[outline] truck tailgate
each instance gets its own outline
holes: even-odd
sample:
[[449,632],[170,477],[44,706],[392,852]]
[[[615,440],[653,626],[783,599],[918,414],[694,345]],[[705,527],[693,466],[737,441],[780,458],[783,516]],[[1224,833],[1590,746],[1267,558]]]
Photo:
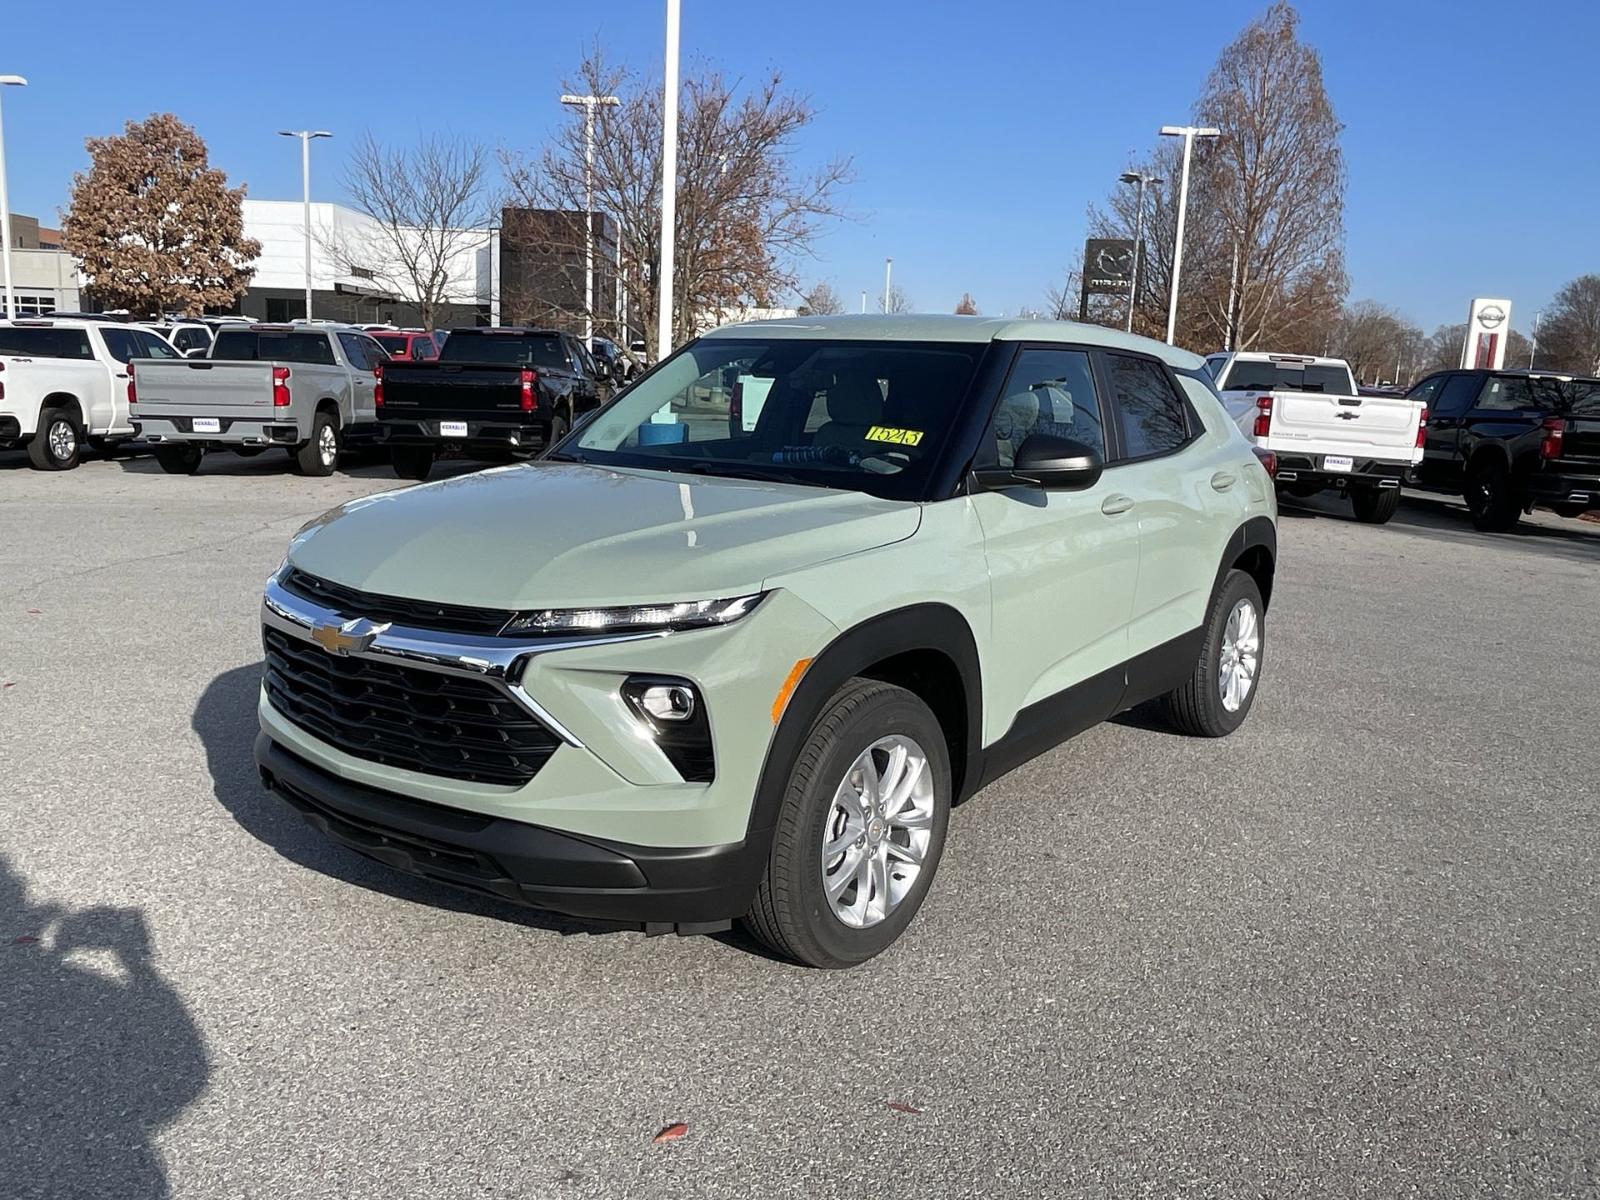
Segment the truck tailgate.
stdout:
[[1346,396],[1297,391],[1273,391],[1269,446],[1292,452],[1345,454],[1358,458],[1372,458],[1408,462],[1416,460],[1421,405],[1401,397],[1373,396]]
[[511,366],[436,363],[423,365],[386,365],[384,371],[384,402],[379,414],[382,420],[416,421],[442,418],[487,421],[522,420],[522,368]]
[[251,410],[264,410],[270,417],[273,406],[272,362],[195,360],[175,361],[154,361],[138,360],[134,369],[137,409],[140,417],[212,415],[233,416],[255,415]]

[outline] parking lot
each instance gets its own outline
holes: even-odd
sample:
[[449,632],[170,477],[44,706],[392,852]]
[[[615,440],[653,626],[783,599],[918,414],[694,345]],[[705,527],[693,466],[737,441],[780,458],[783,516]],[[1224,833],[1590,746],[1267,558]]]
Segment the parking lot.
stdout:
[[[253,765],[260,587],[299,524],[344,499],[398,485],[381,464],[315,480],[291,475],[282,456],[209,459],[197,478],[164,476],[149,457],[92,462],[69,474],[30,472],[21,454],[0,452],[0,1015],[0,1102],[9,1108],[0,1191],[21,1197],[784,1196],[893,1196],[1578,1196],[1600,1187],[1597,904],[1600,526],[1538,514],[1513,535],[1476,533],[1456,500],[1408,496],[1392,525],[1359,526],[1332,500],[1285,510],[1260,704],[1238,735],[1211,743],[1176,737],[1138,710],[1024,767],[956,810],[938,884],[905,941],[861,969],[825,974],[772,961],[739,935],[686,939],[600,931],[408,878],[331,845],[258,785]],[[685,1137],[652,1145],[655,1132],[680,1120]]]

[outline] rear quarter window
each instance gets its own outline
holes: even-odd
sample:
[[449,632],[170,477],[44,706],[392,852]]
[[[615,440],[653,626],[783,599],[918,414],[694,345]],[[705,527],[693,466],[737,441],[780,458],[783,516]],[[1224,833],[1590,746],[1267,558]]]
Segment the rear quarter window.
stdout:
[[86,329],[7,327],[0,329],[0,354],[51,358],[89,360],[94,357]]

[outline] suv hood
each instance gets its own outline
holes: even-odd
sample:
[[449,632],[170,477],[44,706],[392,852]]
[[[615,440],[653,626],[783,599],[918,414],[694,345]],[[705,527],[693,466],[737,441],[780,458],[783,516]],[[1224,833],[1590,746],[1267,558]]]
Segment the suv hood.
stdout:
[[909,538],[921,523],[919,504],[878,499],[864,494],[769,482],[548,463],[495,468],[437,483],[361,498],[324,515],[297,535],[289,553],[292,564],[318,576],[372,593],[483,607],[530,608],[663,602],[732,596],[758,591],[769,576]]

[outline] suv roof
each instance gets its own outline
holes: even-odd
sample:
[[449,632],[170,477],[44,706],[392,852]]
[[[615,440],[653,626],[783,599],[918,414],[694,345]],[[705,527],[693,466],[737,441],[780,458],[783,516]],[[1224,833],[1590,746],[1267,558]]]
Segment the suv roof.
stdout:
[[1184,349],[1096,324],[1021,318],[992,318],[934,314],[849,314],[836,316],[802,317],[734,323],[709,332],[707,338],[812,338],[873,341],[916,341],[981,343],[993,341],[1026,341],[1063,342],[1130,350],[1154,355],[1182,369],[1199,370],[1205,359]]

